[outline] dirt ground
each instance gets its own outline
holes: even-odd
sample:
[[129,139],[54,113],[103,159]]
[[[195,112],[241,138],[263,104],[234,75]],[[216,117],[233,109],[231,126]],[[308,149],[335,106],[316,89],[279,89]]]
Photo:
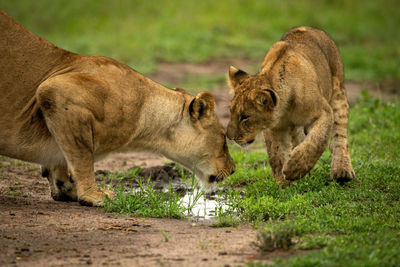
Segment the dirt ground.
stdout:
[[[260,253],[252,244],[256,239],[257,231],[245,224],[237,228],[213,228],[209,222],[198,222],[191,220],[179,220],[123,217],[105,213],[97,208],[83,207],[76,203],[55,202],[51,199],[47,180],[41,177],[39,166],[6,158],[0,158],[0,266],[68,266],[91,265],[152,266],[238,266],[250,261],[261,261],[271,264],[276,257],[287,257],[300,253],[307,253],[300,251],[276,251],[268,253]],[[158,72],[150,77],[157,81],[171,84],[178,83],[187,75],[221,74],[226,72],[227,66],[232,65],[245,69],[251,68],[255,63],[248,60],[219,60],[200,65],[184,64],[161,64]],[[139,165],[150,167],[165,164],[165,159],[157,155],[139,154],[117,154],[95,164],[96,170],[116,171]],[[398,99],[399,91],[399,81],[388,81],[380,83],[346,83],[350,103],[354,102],[359,96],[362,89],[367,89],[373,96],[388,100]],[[229,119],[229,102],[231,97],[225,85],[219,91],[213,93],[217,103],[217,112],[222,122],[225,126]]]

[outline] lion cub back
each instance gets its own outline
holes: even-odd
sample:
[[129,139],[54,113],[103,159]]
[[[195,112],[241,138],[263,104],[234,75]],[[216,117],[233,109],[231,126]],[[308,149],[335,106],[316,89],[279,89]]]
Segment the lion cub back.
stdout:
[[331,72],[331,75],[339,78],[343,82],[344,77],[342,60],[336,45],[332,39],[325,31],[307,26],[303,26],[299,27],[296,27],[289,30],[281,37],[281,41],[289,42],[293,48],[298,52],[307,56],[310,61],[315,65],[316,69],[321,69],[327,62]]

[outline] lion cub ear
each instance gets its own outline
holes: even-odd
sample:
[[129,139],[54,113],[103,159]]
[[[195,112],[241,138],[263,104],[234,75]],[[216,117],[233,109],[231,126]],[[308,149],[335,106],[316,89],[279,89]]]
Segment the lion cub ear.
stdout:
[[269,89],[264,89],[266,90],[254,90],[252,91],[250,96],[251,100],[255,103],[256,107],[261,111],[272,111],[275,106],[276,106],[277,102],[277,97],[274,91]]
[[216,106],[213,96],[210,93],[206,92],[200,92],[191,102],[189,106],[189,113],[192,119],[198,120],[211,116],[211,115],[214,110]]
[[250,76],[249,74],[242,70],[236,68],[232,66],[230,66],[228,74],[228,78],[229,84],[232,88],[233,90],[242,82]]

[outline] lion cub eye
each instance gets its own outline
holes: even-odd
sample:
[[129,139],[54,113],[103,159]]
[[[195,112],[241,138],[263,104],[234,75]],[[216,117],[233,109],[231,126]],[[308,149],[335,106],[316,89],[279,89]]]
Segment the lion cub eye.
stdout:
[[241,114],[239,118],[239,122],[242,122],[248,119],[249,117],[249,116],[242,114]]

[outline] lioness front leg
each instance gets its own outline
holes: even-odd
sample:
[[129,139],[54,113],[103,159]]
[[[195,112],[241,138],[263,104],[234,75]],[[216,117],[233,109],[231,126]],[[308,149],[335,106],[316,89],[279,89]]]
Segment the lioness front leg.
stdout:
[[[55,123],[51,120],[48,124],[68,163],[69,168],[71,172],[73,180],[76,186],[77,199],[80,204],[88,206],[102,206],[106,196],[112,197],[113,195],[111,191],[107,190],[101,190],[96,187],[94,172],[93,143],[92,138],[92,132],[89,121],[82,123],[78,118],[75,122],[72,115],[71,119],[60,120]],[[85,117],[85,113],[82,109],[79,115],[80,118]],[[75,129],[79,132],[70,131],[70,129]]]
[[332,110],[333,108],[334,118],[333,133],[330,145],[330,149],[332,153],[331,168],[331,177],[339,182],[345,182],[355,178],[355,174],[351,164],[351,162],[347,137],[347,133],[348,111],[349,107],[346,96],[343,86],[338,78],[334,77],[333,82],[333,94],[331,102]]
[[46,121],[47,126],[62,151],[67,163],[73,179],[76,189],[77,198],[81,205],[96,206],[102,206],[106,196],[113,197],[112,191],[107,190],[101,190],[96,187],[94,173],[94,136],[93,129],[94,117],[91,111],[82,105],[74,105],[74,96],[68,96],[63,92],[57,92],[57,88],[51,87],[39,88],[38,99]]
[[326,149],[331,132],[333,123],[333,115],[330,106],[326,103],[323,108],[322,113],[307,129],[307,135],[302,143],[301,143],[292,150],[289,156],[289,160],[283,165],[283,173],[286,180],[295,180],[304,177],[314,166],[324,151]]
[[284,175],[283,175],[282,171],[285,161],[286,161],[290,151],[291,142],[289,133],[285,131],[277,131],[265,130],[263,133],[269,159],[269,163],[271,167],[274,177],[279,184],[283,185],[285,181]]

